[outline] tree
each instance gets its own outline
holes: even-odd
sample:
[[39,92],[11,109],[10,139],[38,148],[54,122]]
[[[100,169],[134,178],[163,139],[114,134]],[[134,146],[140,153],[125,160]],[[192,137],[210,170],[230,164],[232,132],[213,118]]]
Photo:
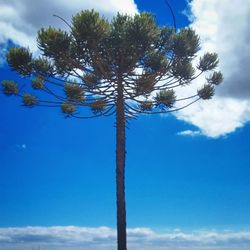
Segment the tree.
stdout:
[[[37,39],[38,47],[41,51],[41,56],[35,58],[28,48],[18,47],[11,48],[7,55],[7,61],[11,69],[15,71],[30,81],[28,89],[38,93],[36,94],[25,93],[16,82],[9,80],[2,81],[2,91],[8,96],[14,95],[22,98],[23,106],[28,107],[42,106],[47,107],[59,107],[65,117],[86,118],[115,115],[116,119],[116,185],[118,250],[126,250],[126,219],[124,176],[125,164],[125,140],[126,122],[130,119],[135,118],[140,114],[159,114],[177,111],[184,108],[201,99],[208,100],[214,95],[214,86],[220,84],[223,78],[221,72],[213,70],[218,66],[218,56],[214,53],[207,53],[200,58],[197,65],[193,67],[193,61],[200,49],[199,38],[191,28],[182,29],[177,33],[174,28],[163,26],[157,26],[154,16],[148,13],[143,13],[132,16],[117,14],[110,22],[93,10],[86,10],[74,15],[70,24],[61,18],[67,24],[69,32],[51,27],[39,29]],[[175,89],[189,85],[200,75],[207,72],[211,72],[207,77],[207,83],[191,96],[177,98]],[[93,114],[84,116],[79,113],[83,107],[90,110]]]

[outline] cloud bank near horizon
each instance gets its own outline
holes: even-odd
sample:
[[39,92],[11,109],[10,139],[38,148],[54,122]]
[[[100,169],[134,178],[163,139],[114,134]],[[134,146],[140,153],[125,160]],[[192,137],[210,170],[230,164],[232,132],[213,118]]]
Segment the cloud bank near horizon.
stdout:
[[[0,228],[0,250],[12,250],[17,249],[22,250],[40,246],[40,249],[61,250],[71,249],[74,250],[111,250],[116,249],[116,230],[108,227],[99,227],[93,228],[87,227],[65,226],[55,226],[51,227],[18,227]],[[250,231],[240,231],[236,232],[230,231],[205,231],[203,230],[186,233],[178,229],[159,233],[149,228],[133,228],[127,230],[128,234],[128,245],[131,249],[138,250],[171,250],[175,249],[190,250],[247,250],[250,246]]]

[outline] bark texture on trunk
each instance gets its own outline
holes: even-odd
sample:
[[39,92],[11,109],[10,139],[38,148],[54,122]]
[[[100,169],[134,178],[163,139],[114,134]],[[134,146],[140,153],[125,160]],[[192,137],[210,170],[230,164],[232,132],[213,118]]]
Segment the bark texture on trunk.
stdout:
[[121,81],[118,85],[117,107],[116,116],[116,185],[117,219],[117,236],[118,250],[127,250],[126,237],[126,216],[125,193],[125,112],[124,108],[123,89]]

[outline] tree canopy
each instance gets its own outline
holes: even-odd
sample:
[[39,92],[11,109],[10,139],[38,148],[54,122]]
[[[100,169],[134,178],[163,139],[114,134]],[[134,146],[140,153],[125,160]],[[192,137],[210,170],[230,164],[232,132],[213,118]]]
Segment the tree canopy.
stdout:
[[[84,10],[73,16],[71,24],[65,21],[68,31],[51,27],[43,28],[38,31],[37,42],[41,53],[40,57],[34,57],[28,48],[19,47],[11,48],[7,55],[7,60],[10,67],[31,82],[30,86],[35,91],[24,92],[16,82],[7,80],[2,82],[3,92],[8,96],[13,95],[20,96],[23,101],[23,105],[28,107],[41,106],[47,106],[60,107],[62,112],[68,117],[83,117],[80,112],[82,107],[87,107],[94,113],[88,117],[114,114],[117,95],[118,80],[123,83],[123,95],[126,113],[130,118],[140,113],[158,113],[171,112],[182,108],[179,104],[177,109],[175,105],[178,101],[191,100],[187,105],[186,101],[184,107],[200,99],[210,99],[214,93],[214,86],[220,84],[223,78],[221,72],[213,70],[218,66],[218,56],[214,53],[206,53],[199,61],[198,65],[194,66],[193,61],[200,49],[199,36],[190,28],[181,29],[177,34],[174,28],[165,26],[158,26],[153,15],[149,13],[142,13],[133,16],[118,14],[110,21],[93,10]],[[203,88],[198,89],[194,95],[178,99],[175,93],[175,88],[188,85],[201,74],[208,71],[212,71]],[[47,99],[46,95],[38,96],[38,91],[42,91],[54,98]]]

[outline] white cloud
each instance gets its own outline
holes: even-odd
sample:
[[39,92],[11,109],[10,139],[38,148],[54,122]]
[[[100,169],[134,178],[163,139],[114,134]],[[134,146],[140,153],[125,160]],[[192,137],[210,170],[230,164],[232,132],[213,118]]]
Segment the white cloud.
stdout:
[[233,0],[229,2],[225,0],[218,1],[214,0],[193,0],[190,4],[191,9],[194,21],[193,21],[192,25],[200,36],[202,40],[202,44],[203,50],[214,51],[218,53],[220,58],[220,67],[224,74],[225,79],[224,86],[219,89],[219,93],[224,96],[243,98],[249,98],[250,91],[249,76],[247,69],[250,67],[250,48],[248,43],[250,38],[250,31],[248,27],[248,24],[250,20],[250,0],[244,0],[239,4],[239,0]]
[[[106,227],[99,227],[95,228],[68,226],[54,226],[52,227],[34,227],[12,228],[0,228],[0,250],[20,249],[18,250],[30,249],[34,246],[40,246],[40,249],[59,250],[71,249],[76,250],[80,249],[85,250],[112,250],[116,249],[116,230]],[[158,233],[149,228],[135,228],[127,230],[128,234],[128,247],[135,250],[171,250],[176,249],[189,250],[193,249],[198,250],[239,250],[237,249],[246,250],[250,248],[250,231],[241,231],[237,232],[229,231],[202,231],[184,232],[180,230],[167,231]]]
[[[223,73],[224,77],[224,82],[216,90],[216,96],[211,100],[197,103],[182,111],[176,114],[177,118],[197,126],[204,135],[215,138],[234,132],[238,128],[243,126],[250,121],[250,81],[248,72],[250,67],[250,45],[249,47],[250,32],[248,25],[250,18],[250,0],[239,1],[235,0],[228,2],[228,0],[194,0],[190,2],[190,10],[192,23],[191,26],[196,30],[200,37],[202,46],[201,55],[207,51],[219,53],[220,62],[220,69]],[[204,83],[204,79],[200,78],[194,85],[193,90]]]
[[191,137],[200,136],[202,133],[201,132],[196,130],[197,131],[189,130],[183,130],[185,131],[181,131],[177,133],[177,135],[184,136],[193,136]]
[[250,119],[250,102],[246,100],[238,100],[233,98],[219,97],[217,96],[212,100],[205,102],[196,103],[191,107],[181,111],[177,115],[178,119],[183,120],[197,126],[201,131],[202,134],[210,137],[215,138],[226,135],[233,132],[238,128],[243,127]]

